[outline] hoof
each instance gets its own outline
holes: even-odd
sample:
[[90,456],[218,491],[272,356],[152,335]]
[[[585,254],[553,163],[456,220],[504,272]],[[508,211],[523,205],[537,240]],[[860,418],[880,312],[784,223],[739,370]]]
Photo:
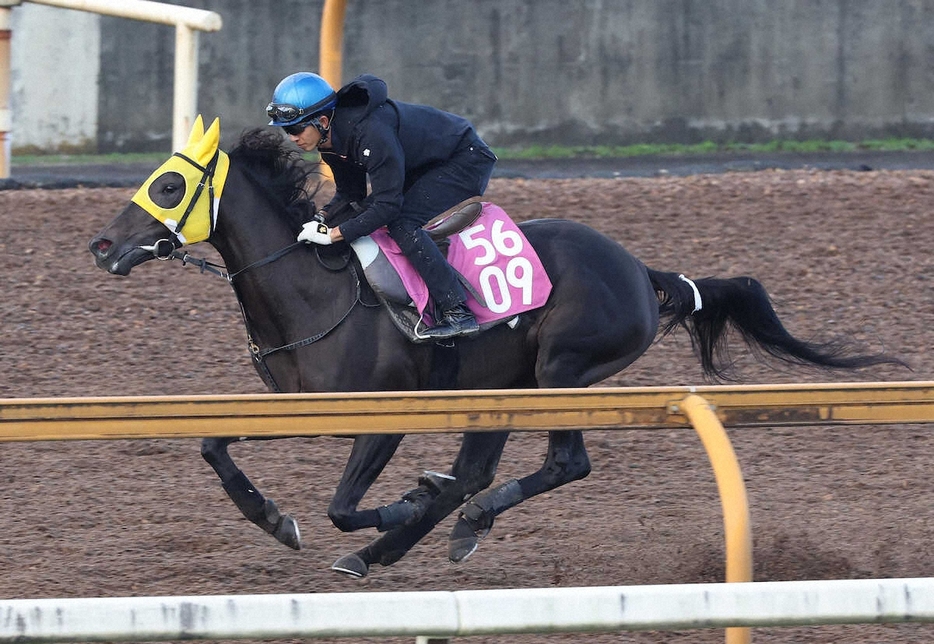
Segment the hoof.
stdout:
[[289,515],[282,515],[272,535],[279,541],[279,542],[295,550],[300,550],[302,546],[299,527],[293,517]]
[[331,567],[332,570],[355,578],[362,578],[368,575],[368,566],[358,554],[353,553],[340,557]]
[[449,541],[449,560],[453,563],[459,563],[467,559],[477,548],[479,544],[479,539],[475,537],[470,537]]
[[454,563],[459,563],[465,560],[477,549],[481,537],[472,529],[465,518],[462,515],[458,520],[449,538],[449,560]]

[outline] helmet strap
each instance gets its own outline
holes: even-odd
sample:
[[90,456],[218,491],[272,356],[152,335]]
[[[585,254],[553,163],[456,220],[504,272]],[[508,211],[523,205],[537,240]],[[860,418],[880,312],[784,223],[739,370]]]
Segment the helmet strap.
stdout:
[[328,123],[327,127],[322,126],[320,122],[320,117],[317,117],[312,120],[312,123],[316,128],[321,136],[317,145],[318,148],[323,144],[328,143],[334,111],[332,108],[330,115],[324,115],[328,117]]

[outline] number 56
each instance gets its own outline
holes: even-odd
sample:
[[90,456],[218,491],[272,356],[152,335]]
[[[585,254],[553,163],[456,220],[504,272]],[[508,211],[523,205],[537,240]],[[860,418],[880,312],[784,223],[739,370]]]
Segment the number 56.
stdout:
[[504,221],[496,220],[492,225],[490,231],[490,239],[483,237],[473,237],[484,232],[485,228],[484,223],[464,230],[458,234],[467,250],[479,247],[483,249],[483,254],[474,259],[474,263],[478,266],[485,266],[494,261],[498,253],[508,257],[512,257],[522,252],[523,248],[522,238],[513,230],[503,230]]

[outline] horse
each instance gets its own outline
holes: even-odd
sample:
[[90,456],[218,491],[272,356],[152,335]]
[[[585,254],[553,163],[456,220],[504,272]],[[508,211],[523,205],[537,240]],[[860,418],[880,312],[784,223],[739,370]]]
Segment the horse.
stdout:
[[[762,284],[749,276],[691,280],[678,273],[650,269],[617,242],[578,222],[555,219],[530,220],[519,225],[553,282],[546,304],[519,316],[517,325],[498,325],[479,334],[440,344],[415,344],[400,333],[361,276],[361,267],[345,243],[322,247],[296,243],[296,235],[314,210],[309,167],[277,132],[262,128],[245,132],[229,153],[219,150],[219,124],[216,120],[205,133],[199,116],[186,147],[155,171],[127,206],[88,245],[98,267],[114,275],[127,276],[135,266],[152,259],[183,258],[181,247],[203,238],[218,251],[242,312],[255,369],[273,392],[336,392],[447,389],[568,388],[588,387],[627,368],[661,337],[677,330],[687,332],[705,374],[711,380],[732,379],[726,339],[734,329],[760,361],[849,370],[902,361],[885,354],[861,354],[845,339],[821,343],[800,340],[787,332]],[[464,433],[459,452],[447,473],[425,472],[400,500],[377,508],[359,509],[358,504],[395,453],[403,435],[360,435],[353,438],[352,450],[327,511],[332,523],[343,532],[375,527],[380,534],[361,550],[339,557],[331,569],[357,578],[367,575],[373,565],[388,566],[398,561],[443,519],[461,509],[449,538],[449,560],[459,563],[472,554],[501,513],[537,495],[588,476],[591,467],[581,430],[548,432],[547,454],[539,470],[491,488],[509,431]],[[229,455],[227,446],[243,437],[203,439],[200,452],[219,477],[224,489],[245,517],[290,548],[301,548],[298,523],[254,486]],[[337,225],[355,212],[350,204],[331,215],[330,225]]]

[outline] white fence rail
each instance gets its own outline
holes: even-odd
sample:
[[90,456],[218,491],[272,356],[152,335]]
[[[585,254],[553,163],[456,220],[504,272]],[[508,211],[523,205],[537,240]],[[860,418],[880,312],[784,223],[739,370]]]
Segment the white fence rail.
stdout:
[[146,0],[27,0],[33,3],[170,25],[174,25],[176,29],[174,75],[173,114],[173,150],[179,150],[184,146],[197,112],[198,62],[198,31],[219,31],[222,26],[222,17],[216,12]]
[[[176,28],[174,74],[172,150],[177,150],[183,147],[195,118],[197,109],[198,65],[198,35],[200,31],[219,31],[222,27],[222,18],[217,12],[147,0],[27,0],[36,4],[171,25]],[[10,10],[25,0],[0,0],[0,179],[10,177],[10,148],[8,135],[12,127],[12,116],[9,109],[10,75]]]
[[447,637],[498,634],[577,632],[636,630],[677,630],[739,626],[768,627],[802,625],[914,622],[934,622],[934,578],[916,578],[669,585],[416,592],[323,593],[319,594],[0,600],[0,642],[137,641],[196,639],[254,639],[415,636]]

